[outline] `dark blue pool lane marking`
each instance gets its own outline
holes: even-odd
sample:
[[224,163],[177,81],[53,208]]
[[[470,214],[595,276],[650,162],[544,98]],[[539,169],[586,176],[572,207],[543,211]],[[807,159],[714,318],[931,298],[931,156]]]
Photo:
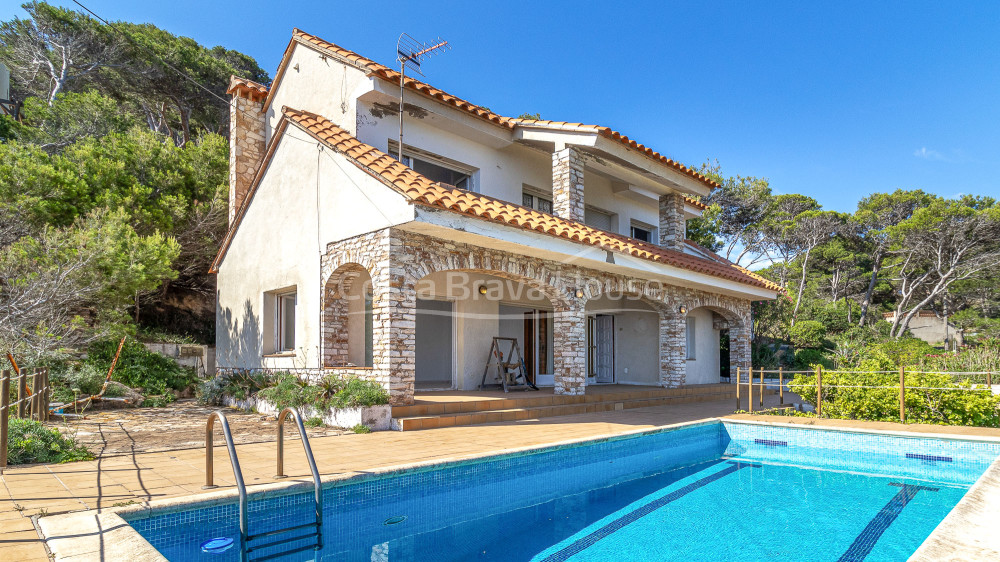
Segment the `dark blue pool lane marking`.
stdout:
[[788,441],[782,441],[766,439],[755,439],[755,444],[761,444],[770,447],[788,447]]
[[590,547],[600,540],[664,506],[702,487],[737,471],[743,468],[762,466],[758,464],[733,461],[729,461],[730,465],[716,473],[705,477],[640,507],[635,510],[624,515],[543,559],[543,562],[562,562]]
[[938,462],[953,462],[953,458],[944,456],[927,455],[914,453],[906,453],[906,459],[915,459],[927,461]]
[[939,488],[911,485],[903,483],[890,483],[890,485],[900,487],[900,491],[880,510],[856,538],[846,552],[839,558],[837,562],[860,562],[868,556],[881,536],[895,520],[906,506],[915,496],[921,490],[933,492],[937,492]]

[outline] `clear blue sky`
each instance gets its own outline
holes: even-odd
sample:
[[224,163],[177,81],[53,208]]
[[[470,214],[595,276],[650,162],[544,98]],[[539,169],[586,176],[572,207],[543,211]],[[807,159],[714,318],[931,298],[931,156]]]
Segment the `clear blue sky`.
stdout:
[[[251,54],[272,76],[294,26],[393,66],[395,41],[402,30],[427,41],[439,35],[450,41],[454,49],[424,65],[427,82],[505,115],[539,112],[543,118],[608,125],[681,162],[694,165],[717,158],[727,174],[765,176],[777,193],[799,192],[817,198],[826,208],[849,211],[864,194],[901,188],[920,188],[946,196],[967,193],[1000,196],[1000,2],[776,2],[653,2],[629,7],[617,2],[430,2],[418,8],[415,3],[381,2],[181,0],[162,1],[80,0],[107,19],[152,23],[210,46],[219,44]],[[0,0],[0,18],[23,14],[16,2]]]

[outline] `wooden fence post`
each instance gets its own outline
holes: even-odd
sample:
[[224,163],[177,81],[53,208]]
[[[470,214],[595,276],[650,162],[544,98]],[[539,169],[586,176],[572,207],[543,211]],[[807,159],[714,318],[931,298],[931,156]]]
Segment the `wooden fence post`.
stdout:
[[765,389],[764,380],[764,370],[762,366],[759,371],[759,383],[760,387],[759,392],[759,403],[761,410],[763,410],[764,404],[764,393]]
[[18,418],[23,419],[25,415],[27,395],[27,390],[26,373],[21,369],[18,374],[18,378],[17,382],[18,388],[17,395],[18,399],[17,408],[17,414]]
[[987,385],[991,387],[991,391],[992,389],[992,376],[991,371],[987,371],[986,375],[987,381]]
[[752,364],[748,371],[748,413],[753,414],[753,371]]
[[822,365],[818,365],[816,371],[817,385],[817,389],[816,410],[817,416],[821,417],[822,413],[822,372],[823,368]]
[[4,370],[0,375],[0,475],[7,466],[8,458],[8,452],[7,448],[8,440],[8,424],[10,401],[9,399],[11,371]]
[[740,409],[741,404],[740,393],[741,375],[741,371],[740,367],[737,367],[736,372],[736,412]]
[[779,375],[779,405],[783,405],[783,367],[779,367],[778,373]]
[[35,368],[32,376],[31,409],[31,419],[37,421],[41,421],[40,403],[41,401],[41,372],[42,372],[40,368]]
[[899,396],[899,409],[900,423],[905,423],[905,368],[901,365],[899,368],[900,391]]

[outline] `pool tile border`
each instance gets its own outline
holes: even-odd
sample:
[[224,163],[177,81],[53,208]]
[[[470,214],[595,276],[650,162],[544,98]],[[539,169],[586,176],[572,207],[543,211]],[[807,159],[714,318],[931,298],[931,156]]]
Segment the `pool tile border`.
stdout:
[[[36,525],[52,559],[80,561],[90,560],[132,562],[136,560],[167,560],[129,524],[127,520],[233,502],[239,495],[234,488],[219,491],[158,500],[145,505],[89,510],[37,518]],[[947,560],[1000,559],[1000,535],[990,533],[994,525],[988,506],[1000,506],[1000,458],[998,458],[969,490],[960,502],[924,542],[909,560],[923,562]],[[683,428],[720,422],[741,424],[916,438],[1000,443],[1000,438],[844,427],[714,417],[693,421],[562,441],[540,446],[527,446],[496,452],[487,452],[385,467],[369,471],[332,474],[322,478],[323,485],[344,484],[406,472],[432,470],[442,465],[493,460],[530,453],[542,453],[580,445],[633,438]],[[269,483],[247,487],[248,493],[260,498],[283,496],[313,489],[310,481],[299,480],[292,482]],[[115,549],[104,550],[107,543],[114,543]]]

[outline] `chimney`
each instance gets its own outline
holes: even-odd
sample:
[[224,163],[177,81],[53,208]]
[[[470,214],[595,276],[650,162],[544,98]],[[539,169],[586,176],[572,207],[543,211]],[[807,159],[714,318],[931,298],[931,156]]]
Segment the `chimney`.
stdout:
[[230,132],[229,223],[232,224],[237,211],[247,197],[251,184],[264,156],[265,150],[265,116],[263,104],[268,92],[267,87],[252,81],[232,76],[227,93],[232,96],[230,104]]

